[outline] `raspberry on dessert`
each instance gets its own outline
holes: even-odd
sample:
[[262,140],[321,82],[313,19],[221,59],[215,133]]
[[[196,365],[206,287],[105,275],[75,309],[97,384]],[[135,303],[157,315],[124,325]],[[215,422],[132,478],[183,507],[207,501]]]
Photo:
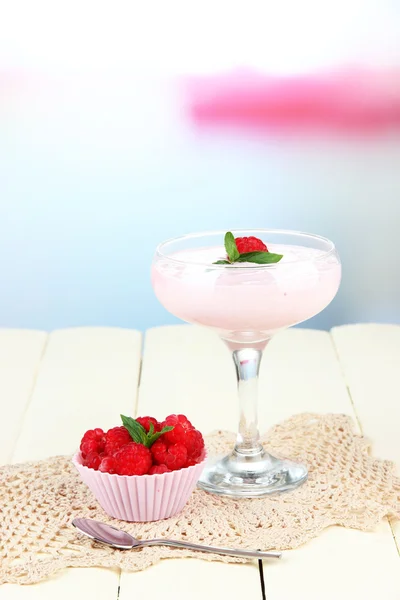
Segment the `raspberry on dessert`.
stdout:
[[186,416],[179,414],[180,415],[173,414],[168,416],[161,425],[163,427],[168,426],[172,426],[175,428],[170,431],[163,434],[163,440],[169,444],[175,444],[181,442],[185,439],[186,432],[195,428],[193,426]]
[[188,455],[187,450],[184,444],[180,443],[169,445],[160,439],[152,445],[151,450],[154,461],[157,465],[164,465],[171,470],[177,470],[186,466]]
[[[174,429],[162,435],[162,439],[165,443],[170,445],[180,443],[184,445],[187,450],[188,458],[197,458],[202,454],[204,447],[204,442],[202,434],[194,428],[190,421],[183,415],[169,415],[162,424],[162,426],[173,426]],[[160,460],[159,462],[165,462]]]
[[105,450],[105,454],[112,456],[124,446],[133,441],[127,429],[123,426],[118,426],[120,427],[115,427],[109,430],[106,435]]
[[116,468],[116,472],[120,475],[142,475],[148,473],[148,472],[152,465],[152,455],[149,449],[143,445],[135,442],[131,442],[123,447],[115,454]]
[[99,428],[95,428],[97,429],[87,431],[82,438],[80,448],[83,460],[89,453],[94,452],[99,453],[104,451],[105,441],[105,434],[103,430]]
[[100,465],[98,469],[98,470],[102,472],[106,472],[110,474],[116,473],[116,461],[115,457],[111,456],[105,456],[101,461]]
[[253,236],[247,237],[241,237],[235,238],[237,249],[240,254],[259,251],[264,251],[268,252],[268,248],[260,239]]
[[188,459],[196,459],[200,457],[203,451],[204,447],[204,440],[202,434],[198,430],[194,429],[186,432],[185,438],[182,443],[186,446],[188,454]]
[[102,458],[99,453],[93,451],[86,455],[86,456],[83,462],[84,465],[88,467],[93,469],[98,470],[99,467],[102,461]]
[[151,446],[151,453],[153,457],[154,462],[159,465],[161,464],[165,464],[166,454],[167,456],[167,450],[168,446],[166,442],[162,440],[163,436]]
[[149,473],[150,475],[157,474],[162,474],[167,472],[171,472],[171,468],[170,470],[165,464],[162,464],[158,465],[154,465],[150,468]]
[[135,420],[141,424],[148,433],[150,428],[150,423],[152,423],[154,427],[154,433],[160,431],[161,429],[160,423],[154,418],[149,416],[146,416],[142,417],[137,417]]
[[171,470],[177,470],[182,468],[186,466],[187,460],[187,450],[185,446],[181,443],[177,443],[170,446],[168,446],[167,453],[164,464]]

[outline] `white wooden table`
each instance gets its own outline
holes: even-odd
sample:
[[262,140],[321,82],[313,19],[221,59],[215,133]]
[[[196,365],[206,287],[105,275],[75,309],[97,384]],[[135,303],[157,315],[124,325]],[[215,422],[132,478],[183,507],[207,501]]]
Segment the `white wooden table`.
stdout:
[[[109,328],[84,328],[61,330],[48,334],[38,331],[0,330],[0,463],[21,462],[74,451],[83,431],[94,426],[108,427],[117,424],[119,413],[164,415],[180,411],[187,413],[204,433],[220,427],[236,430],[237,418],[234,371],[228,351],[210,331],[184,326],[154,328],[146,333],[142,361],[142,336],[138,331]],[[373,440],[374,455],[400,462],[400,326],[367,324],[335,328],[331,333],[312,330],[290,330],[277,336],[267,349],[261,375],[260,425],[262,430],[294,413],[307,411],[348,413],[353,416],[359,430]],[[268,600],[400,599],[400,525],[384,520],[372,534],[332,527],[312,542],[297,550],[286,552],[282,561],[264,563]],[[132,573],[101,569],[70,569],[44,583],[23,587],[8,585],[0,586],[0,600],[57,600],[92,598],[99,600],[128,600],[160,593],[165,600],[261,599],[257,565],[232,565],[185,559],[165,561],[144,572]]]

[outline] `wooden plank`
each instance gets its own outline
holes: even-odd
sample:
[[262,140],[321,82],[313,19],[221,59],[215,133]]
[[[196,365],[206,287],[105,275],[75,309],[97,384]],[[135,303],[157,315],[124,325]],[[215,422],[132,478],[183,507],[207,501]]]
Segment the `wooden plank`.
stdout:
[[[83,431],[97,425],[105,428],[115,425],[119,412],[133,413],[136,401],[141,359],[141,334],[137,331],[108,328],[78,328],[57,331],[51,334],[38,376],[30,405],[26,413],[23,428],[13,458],[14,462],[37,459],[56,454],[71,453],[76,449]],[[36,586],[25,586],[5,585],[0,588],[0,600],[31,600],[37,597],[41,600],[69,600],[74,597],[82,598],[95,596],[98,600],[117,600],[120,570],[93,568],[89,569],[72,569]]]
[[[182,326],[153,329],[147,332],[138,412],[162,416],[170,411],[187,413],[202,430],[207,431],[217,428],[236,428],[237,414],[234,373],[229,354],[220,341],[209,331]],[[385,600],[399,599],[400,590],[397,576],[398,558],[388,524],[383,522],[374,534],[369,534],[332,527],[317,539],[298,550],[285,553],[284,559],[278,563],[268,563],[266,570],[267,596],[269,600],[286,600],[292,598],[312,600],[362,597],[367,600],[376,598],[378,590],[385,589]],[[276,336],[267,349],[260,376],[260,419],[261,429],[292,414],[305,411],[328,412],[342,412],[355,416],[330,336],[327,332],[291,330]],[[140,574],[122,574],[121,600],[125,600],[141,590],[151,587],[151,578],[163,574],[164,600],[186,598],[187,585],[207,579],[207,587],[200,588],[211,599],[221,597],[219,582],[220,565],[211,565],[197,561],[180,561],[175,568],[159,565]],[[257,580],[257,570],[229,564],[227,568],[225,598],[241,598],[245,593],[250,598],[258,598],[260,591],[254,587]],[[180,586],[174,585],[179,570]]]
[[85,430],[97,426],[105,429],[118,424],[119,412],[133,413],[135,409],[141,358],[141,336],[139,332],[130,330],[109,328],[78,328],[55,331],[51,334],[46,352],[42,362],[32,399],[26,415],[22,429],[22,441],[18,445],[13,457],[14,462],[20,462],[27,459],[36,460],[50,455],[73,453],[79,444],[80,437]]
[[[209,431],[220,426],[235,428],[235,415],[230,420],[228,412],[236,413],[236,400],[233,364],[223,344],[208,330],[183,325],[155,328],[146,332],[141,382],[139,391],[138,414],[149,414],[161,418],[172,412],[186,413],[201,431]],[[163,600],[227,599],[232,600],[257,599],[261,596],[258,571],[255,565],[232,565],[205,562],[199,559],[170,559],[140,573],[121,573],[120,600],[125,600],[146,594],[149,589],[154,589],[154,581],[161,581]],[[234,409],[230,410],[233,403]]]
[[[139,406],[146,406],[147,411],[153,407],[162,414],[167,411],[184,412],[189,410],[199,429],[206,431],[223,428],[235,431],[238,423],[238,414],[235,372],[232,359],[225,345],[210,330],[182,325],[151,329],[146,332],[144,357],[140,389]],[[349,413],[351,406],[329,334],[315,330],[293,329],[284,332],[272,339],[265,352],[260,372],[259,414],[260,430],[265,431],[273,424],[288,417],[297,412],[326,412]]]
[[266,571],[267,600],[286,600],[290,599],[303,600],[375,600],[379,598],[396,600],[400,598],[399,570],[398,561],[390,542],[387,523],[383,521],[372,534],[332,526],[302,548],[284,553],[284,559],[278,564],[272,563]]
[[352,409],[333,346],[329,334],[323,331],[299,329],[290,329],[274,337],[266,349],[260,372],[260,389],[259,412],[260,430],[265,431],[272,425],[285,419],[296,413],[307,412],[326,413],[330,412],[352,414]]
[[232,360],[225,346],[211,330],[185,325],[167,326],[151,329],[146,332],[138,406],[141,413],[145,410],[156,413],[161,416],[170,412],[190,414],[199,430],[207,432],[214,428],[224,427],[228,429],[235,429],[237,424],[235,371]]
[[[360,324],[338,327],[332,330],[332,335],[337,351],[343,374],[348,386],[349,392],[364,434],[372,439],[374,454],[386,459],[395,461],[397,472],[400,476],[400,451],[399,434],[400,412],[400,326],[394,325]],[[400,553],[400,523],[393,520],[392,526]]]
[[342,371],[348,387],[356,413],[362,425],[363,433],[373,440],[374,454],[386,459],[395,461],[400,470],[400,451],[399,434],[400,412],[400,326],[390,325],[362,324],[337,327],[332,330],[332,335],[337,351]]
[[160,586],[162,590],[161,595],[167,600],[174,598],[178,600],[261,600],[258,570],[252,565],[236,565],[192,559],[167,559],[144,571],[133,573],[121,572],[121,586],[119,600],[129,600],[140,597],[148,590]]
[[27,408],[33,389],[40,361],[46,344],[47,336],[46,332],[9,329],[0,329],[0,405],[2,409],[2,417],[0,421],[0,465],[10,462],[17,438],[21,429],[23,416]]

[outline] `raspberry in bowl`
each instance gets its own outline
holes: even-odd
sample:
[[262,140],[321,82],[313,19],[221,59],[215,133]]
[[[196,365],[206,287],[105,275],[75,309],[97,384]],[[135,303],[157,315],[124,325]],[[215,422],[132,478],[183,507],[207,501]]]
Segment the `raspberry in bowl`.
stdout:
[[111,429],[106,432],[99,428],[87,431],[81,440],[80,449],[73,457],[73,462],[84,482],[89,488],[107,514],[117,519],[134,522],[154,521],[170,517],[178,513],[183,509],[195,487],[205,465],[206,453],[202,435],[184,415],[169,415],[162,423],[151,417],[139,417],[135,419],[121,415],[123,425]]

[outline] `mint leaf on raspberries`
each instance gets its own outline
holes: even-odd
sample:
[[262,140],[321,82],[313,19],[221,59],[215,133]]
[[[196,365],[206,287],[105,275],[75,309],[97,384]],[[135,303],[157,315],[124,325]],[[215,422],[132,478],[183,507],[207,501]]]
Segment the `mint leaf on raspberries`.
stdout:
[[149,448],[159,439],[161,435],[174,429],[174,426],[167,426],[163,428],[160,432],[154,432],[154,427],[152,423],[150,423],[149,432],[146,432],[146,430],[139,422],[134,419],[130,417],[125,416],[121,414],[122,423],[129,433],[133,441],[137,443],[141,444]]
[[133,441],[147,446],[147,433],[143,426],[134,419],[130,417],[127,417],[121,414],[122,422],[124,426],[128,431],[131,436]]
[[153,433],[155,434],[150,435],[150,432],[148,433],[149,447],[160,438],[163,434],[173,430],[175,428],[172,426],[166,426],[159,432]]

